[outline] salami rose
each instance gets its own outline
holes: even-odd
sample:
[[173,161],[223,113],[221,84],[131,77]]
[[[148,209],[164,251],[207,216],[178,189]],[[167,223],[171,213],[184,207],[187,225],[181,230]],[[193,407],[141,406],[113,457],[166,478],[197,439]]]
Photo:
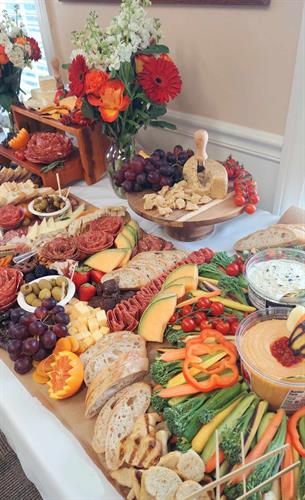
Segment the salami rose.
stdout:
[[61,261],[65,260],[70,259],[78,260],[79,255],[77,238],[72,237],[57,237],[44,245],[41,250],[40,255],[45,259],[53,261]]
[[77,241],[79,250],[81,254],[87,255],[91,255],[95,253],[104,249],[109,248],[113,245],[114,238],[112,234],[100,230],[96,231],[91,230],[91,231],[86,232],[79,236]]
[[0,310],[2,311],[8,309],[16,300],[17,295],[18,291],[23,279],[22,273],[18,270],[11,268],[0,268]]
[[66,158],[70,153],[72,149],[72,143],[70,138],[65,135],[58,132],[37,132],[32,135],[27,145],[24,155],[26,159],[34,163],[41,163],[48,164],[54,161]]
[[124,223],[124,219],[122,217],[116,216],[103,216],[95,220],[90,223],[90,230],[95,231],[103,231],[111,234],[114,236],[116,236],[120,230]]
[[9,229],[13,228],[17,226],[21,223],[24,218],[24,211],[19,207],[10,204],[1,208],[0,209],[0,226],[4,229]]

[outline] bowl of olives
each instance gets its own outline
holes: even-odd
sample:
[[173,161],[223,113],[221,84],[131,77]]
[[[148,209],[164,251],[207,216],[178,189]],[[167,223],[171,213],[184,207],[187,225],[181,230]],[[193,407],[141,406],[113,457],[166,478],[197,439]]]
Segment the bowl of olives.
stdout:
[[21,287],[17,297],[17,302],[21,308],[29,312],[34,312],[37,307],[41,306],[42,300],[52,297],[56,300],[58,304],[63,306],[71,300],[75,293],[75,284],[69,279],[64,276],[58,275],[52,275],[34,280],[29,283],[25,283]]
[[62,214],[68,210],[71,206],[69,199],[65,197],[57,195],[49,195],[45,194],[37,198],[30,202],[28,206],[28,210],[33,214],[37,216],[42,217],[58,216]]

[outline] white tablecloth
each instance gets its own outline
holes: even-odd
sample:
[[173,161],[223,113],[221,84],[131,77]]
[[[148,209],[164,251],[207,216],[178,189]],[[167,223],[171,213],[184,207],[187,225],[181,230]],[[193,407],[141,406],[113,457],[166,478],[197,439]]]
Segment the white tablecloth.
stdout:
[[[87,455],[77,440],[37,399],[32,397],[4,364],[0,360],[0,427],[6,436],[9,443],[16,453],[28,478],[34,483],[45,500],[80,500],[117,499],[121,497]],[[218,225],[213,233],[202,241],[189,243],[175,242],[177,247],[194,250],[204,246],[208,246],[216,250],[230,250],[237,239],[257,229],[264,228],[277,221],[277,217],[259,209],[256,214],[251,216],[243,215],[231,221]],[[90,187],[81,182],[74,185],[72,191],[80,197],[97,206],[127,204],[124,200],[118,199],[113,192],[108,179],[106,178]],[[142,227],[148,232],[163,235],[163,230],[152,222],[144,220],[133,214],[136,219],[140,220]]]

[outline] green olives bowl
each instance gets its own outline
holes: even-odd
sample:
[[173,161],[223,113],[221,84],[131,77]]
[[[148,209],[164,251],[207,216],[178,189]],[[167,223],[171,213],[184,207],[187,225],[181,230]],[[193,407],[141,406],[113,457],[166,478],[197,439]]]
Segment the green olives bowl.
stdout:
[[[30,288],[31,288],[33,284],[41,282],[46,280],[51,283],[52,280],[58,280],[59,278],[63,278],[63,276],[57,275],[51,275],[45,277],[34,280],[26,285],[28,287],[24,294],[21,289],[17,296],[17,301],[19,306],[23,309],[29,312],[33,313],[38,305],[34,307],[27,302],[27,295],[35,295]],[[57,304],[63,306],[67,304],[73,297],[75,293],[76,288],[74,282],[68,278],[64,277],[67,283],[65,290],[63,299],[58,301]],[[43,286],[40,290],[49,290],[49,287]],[[51,288],[56,288],[60,289],[60,285]],[[42,301],[43,299],[42,295],[41,297]]]

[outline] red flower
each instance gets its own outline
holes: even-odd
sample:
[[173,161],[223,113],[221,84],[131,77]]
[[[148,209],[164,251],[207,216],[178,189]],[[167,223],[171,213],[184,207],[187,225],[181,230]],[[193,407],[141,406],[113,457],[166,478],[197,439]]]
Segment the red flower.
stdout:
[[138,75],[138,80],[149,99],[158,104],[166,104],[169,100],[175,98],[180,93],[182,84],[181,78],[178,70],[175,64],[171,61],[164,58],[152,58],[145,63],[142,71]]
[[41,51],[39,46],[37,42],[34,38],[30,37],[26,37],[27,42],[29,43],[31,47],[31,51],[30,58],[31,60],[38,61],[41,57]]
[[7,56],[5,52],[4,46],[2,45],[0,45],[0,64],[7,64],[9,62],[9,58]]
[[85,59],[82,55],[77,55],[72,61],[69,67],[69,72],[68,72],[70,84],[70,93],[78,97],[82,97],[85,92],[85,77],[88,71],[88,68]]

